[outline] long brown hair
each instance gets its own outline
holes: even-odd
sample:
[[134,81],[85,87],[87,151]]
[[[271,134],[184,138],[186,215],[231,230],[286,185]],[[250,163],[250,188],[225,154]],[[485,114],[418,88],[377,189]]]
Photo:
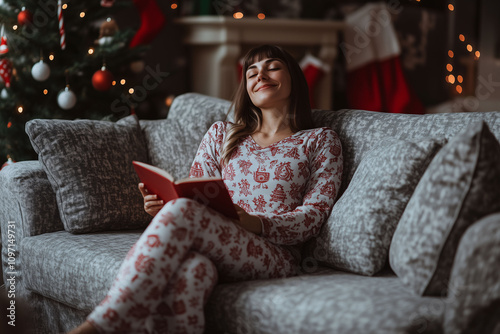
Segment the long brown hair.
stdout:
[[268,58],[275,58],[281,60],[286,66],[290,75],[291,79],[290,108],[289,113],[290,127],[293,132],[313,128],[312,114],[309,99],[307,82],[299,65],[295,59],[286,51],[279,46],[271,45],[263,45],[252,49],[245,55],[242,70],[242,78],[232,103],[229,114],[232,110],[234,118],[234,124],[228,128],[226,140],[223,146],[221,159],[223,164],[227,164],[232,154],[241,140],[256,131],[262,122],[262,111],[252,103],[246,88],[247,83],[246,72],[249,66],[261,60]]

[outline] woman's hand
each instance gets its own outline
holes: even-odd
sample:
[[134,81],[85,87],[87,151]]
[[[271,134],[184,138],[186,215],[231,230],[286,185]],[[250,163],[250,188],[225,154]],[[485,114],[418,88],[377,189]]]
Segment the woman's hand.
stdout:
[[262,230],[262,227],[261,222],[259,217],[252,215],[248,214],[245,210],[238,206],[239,205],[234,204],[236,211],[239,216],[240,220],[239,221],[235,221],[236,224],[249,231],[250,232],[257,234],[261,234]]
[[144,208],[146,212],[150,215],[154,217],[161,209],[164,205],[164,203],[162,200],[158,200],[158,198],[156,194],[150,194],[146,187],[145,187],[143,183],[139,183],[139,189],[144,199]]

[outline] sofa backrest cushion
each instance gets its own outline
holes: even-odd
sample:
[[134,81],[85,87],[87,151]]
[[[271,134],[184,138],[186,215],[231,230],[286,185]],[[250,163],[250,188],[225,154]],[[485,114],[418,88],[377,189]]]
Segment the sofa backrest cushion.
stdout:
[[137,187],[139,180],[133,168],[132,160],[147,162],[147,153],[145,141],[141,133],[138,121],[135,116],[129,116],[115,123],[106,121],[78,120],[73,121],[38,119],[29,121],[26,125],[26,131],[55,193],[59,212],[65,230],[74,233],[83,233],[110,230],[134,229],[145,227],[152,218],[143,211],[143,199]]
[[161,168],[166,170],[177,179],[183,178],[188,176],[191,165],[203,137],[211,125],[217,121],[223,120],[230,106],[230,102],[225,100],[209,97],[194,93],[188,93],[175,98],[168,115],[168,118],[164,120],[141,120],[140,123],[147,145],[150,163]]
[[415,142],[430,138],[440,138],[449,139],[473,123],[483,120],[487,123],[491,131],[500,140],[500,112],[483,112],[416,115],[404,114],[395,114],[358,110],[347,109],[338,111],[325,111],[319,110],[313,113],[316,126],[330,126],[339,136],[343,146],[344,169],[340,196],[348,185],[356,169],[363,158],[364,154],[374,148],[381,139],[388,137],[408,140]]
[[404,212],[394,235],[390,250],[390,264],[397,275],[417,294],[443,296],[447,294],[449,278],[456,251],[461,238],[467,228],[485,216],[500,211],[500,144],[490,131],[484,122],[478,122],[450,140],[437,154],[422,177]]
[[445,141],[428,139],[415,143],[398,139],[389,138],[378,143],[376,147],[366,154],[357,169],[349,186],[334,206],[328,220],[323,226],[313,246],[313,256],[324,264],[340,269],[364,275],[374,275],[385,267],[387,260],[392,237],[401,216],[418,182],[434,155],[443,145]]

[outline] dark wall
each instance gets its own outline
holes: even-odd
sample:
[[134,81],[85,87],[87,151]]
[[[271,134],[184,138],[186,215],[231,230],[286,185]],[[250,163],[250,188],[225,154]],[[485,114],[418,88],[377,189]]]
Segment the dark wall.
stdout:
[[[455,50],[455,67],[458,73],[466,73],[465,65],[461,65],[458,59],[467,55],[465,47],[457,38],[459,33],[466,34],[471,42],[478,46],[478,8],[481,1],[455,0],[454,20],[450,20],[449,1],[439,0],[387,0],[391,4],[401,5],[402,10],[392,18],[402,47],[402,61],[404,73],[410,84],[425,106],[431,106],[443,102],[453,96],[451,87],[445,80],[449,48]],[[188,53],[182,43],[182,30],[172,22],[182,13],[189,14],[189,10],[196,1],[183,0],[178,2],[180,7],[173,11],[170,6],[173,1],[157,1],[167,19],[167,24],[160,34],[155,38],[145,56],[146,64],[155,69],[158,65],[163,70],[172,71],[172,75],[163,82],[156,93],[152,95],[138,107],[138,113],[146,118],[163,117],[169,111],[164,101],[167,95],[177,95],[190,90],[186,65]],[[261,11],[268,17],[290,17],[322,20],[327,19],[342,19],[348,9],[360,6],[371,1],[331,0],[294,0],[290,1],[276,0],[272,1],[256,0],[245,1],[233,0],[217,0],[210,2],[219,6],[212,8],[212,14],[222,14],[229,15],[236,10],[240,10],[251,17]],[[336,68],[335,97],[335,110],[346,106],[343,91],[345,76],[341,49],[339,60]],[[116,17],[120,26],[139,26],[140,20],[137,12],[132,8]],[[141,75],[135,79],[140,83]]]

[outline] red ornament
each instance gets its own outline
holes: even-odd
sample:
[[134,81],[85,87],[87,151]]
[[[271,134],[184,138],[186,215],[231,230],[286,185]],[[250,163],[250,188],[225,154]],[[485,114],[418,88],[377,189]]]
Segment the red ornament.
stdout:
[[21,12],[19,12],[18,17],[18,22],[20,26],[26,25],[31,23],[33,19],[33,17],[32,13],[24,8],[23,8]]
[[95,72],[92,78],[92,83],[94,88],[99,91],[107,91],[111,88],[113,80],[114,80],[113,74],[103,66],[101,69]]

